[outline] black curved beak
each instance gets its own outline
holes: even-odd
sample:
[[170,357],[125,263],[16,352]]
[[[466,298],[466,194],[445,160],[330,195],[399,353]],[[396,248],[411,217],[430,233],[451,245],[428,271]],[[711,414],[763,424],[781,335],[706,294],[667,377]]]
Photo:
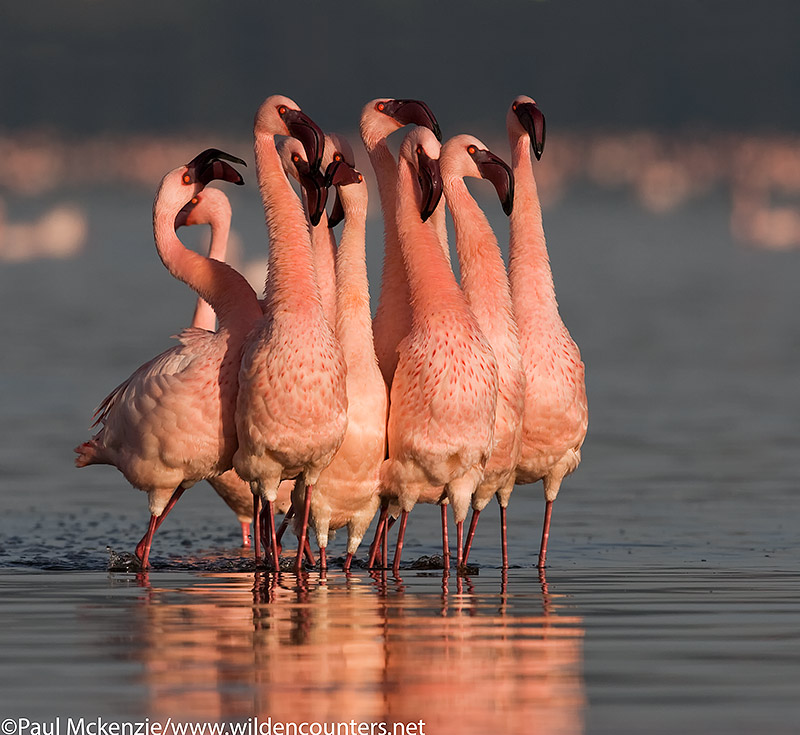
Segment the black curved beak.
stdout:
[[324,145],[324,134],[313,120],[300,110],[288,109],[283,118],[291,135],[302,143],[311,168],[315,170],[319,170],[321,163]]
[[427,156],[424,151],[418,151],[418,160],[419,181],[421,189],[421,204],[420,215],[423,222],[427,220],[436,209],[443,192],[443,183],[438,159],[433,159]]
[[298,168],[299,181],[306,195],[309,217],[311,224],[316,227],[319,223],[327,202],[328,189],[326,185],[325,178],[318,169],[306,168],[305,164],[296,164]]
[[222,180],[239,185],[244,184],[244,180],[238,172],[226,162],[228,161],[246,166],[246,161],[214,148],[210,148],[200,153],[186,165],[194,182],[201,183],[205,186],[213,180]]
[[325,180],[327,186],[332,186],[336,187],[336,194],[333,207],[328,217],[328,227],[332,228],[336,226],[343,220],[345,215],[339,192],[338,187],[362,182],[363,177],[355,168],[342,159],[331,161],[326,171]]
[[530,137],[533,150],[537,160],[540,160],[544,148],[546,127],[544,116],[535,103],[529,102],[524,102],[516,105],[514,111],[523,127],[528,133]]
[[442,138],[440,127],[431,109],[423,101],[412,99],[394,99],[386,102],[383,112],[403,125],[413,124],[430,129],[441,143]]
[[487,150],[477,150],[472,156],[482,177],[492,183],[501,202],[504,213],[509,216],[513,210],[514,188],[514,178],[511,168],[499,157]]
[[186,225],[189,216],[198,203],[197,197],[193,197],[178,213],[175,219],[175,229]]

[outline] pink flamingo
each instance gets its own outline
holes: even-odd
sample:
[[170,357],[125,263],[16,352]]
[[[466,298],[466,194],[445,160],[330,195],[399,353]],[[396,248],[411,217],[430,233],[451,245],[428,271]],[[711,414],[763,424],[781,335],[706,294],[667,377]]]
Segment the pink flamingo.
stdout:
[[[207,257],[225,262],[232,215],[230,201],[222,190],[215,188],[206,188],[183,207],[176,220],[176,227],[208,224],[211,230],[211,240]],[[209,484],[235,514],[241,525],[243,547],[249,547],[253,504],[253,497],[249,487],[232,468],[221,475],[208,479]],[[202,297],[198,297],[191,326],[213,332],[216,328],[216,315],[210,305]],[[277,513],[286,513],[291,505],[291,493],[294,483],[288,480],[282,482],[279,488],[276,509]],[[162,513],[157,524],[157,529],[166,517],[166,513]]]
[[552,506],[564,477],[576,469],[581,459],[580,451],[587,431],[588,415],[583,364],[578,347],[572,339],[559,314],[543,228],[541,208],[532,168],[531,146],[538,160],[542,154],[545,138],[545,119],[532,98],[522,95],[514,100],[506,117],[516,186],[515,206],[510,218],[510,254],[509,275],[513,304],[519,331],[521,351],[527,379],[521,453],[516,482],[521,485],[543,480],[546,504],[538,564],[540,569],[545,567]]
[[327,190],[324,173],[317,169],[312,170],[306,159],[303,147],[300,141],[294,138],[284,138],[278,142],[277,148],[283,164],[284,171],[300,182],[305,211],[308,218],[315,273],[325,316],[333,329],[336,319],[336,300],[335,267],[336,244],[333,233],[329,227],[325,206],[327,198]]
[[387,432],[389,457],[381,469],[382,494],[398,503],[401,511],[399,532],[393,567],[398,571],[408,513],[417,502],[440,503],[445,497],[452,506],[457,526],[460,558],[463,525],[473,493],[481,480],[492,447],[497,395],[497,366],[494,355],[463,295],[442,249],[436,229],[425,221],[434,210],[442,191],[438,161],[440,145],[429,129],[416,127],[403,140],[398,167],[397,227],[411,293],[412,317],[411,333],[399,344],[399,360],[392,384]]
[[222,159],[241,161],[212,149],[164,176],[154,202],[153,221],[156,249],[171,274],[189,285],[212,305],[221,323],[216,333],[189,327],[178,336],[181,343],[145,363],[103,401],[94,416],[102,428],[92,439],[76,448],[76,465],[109,464],[116,466],[133,486],[148,493],[151,520],[142,548],[137,547],[143,568],[147,567],[151,543],[159,517],[171,508],[186,488],[200,481],[228,471],[237,445],[234,415],[241,348],[248,331],[262,314],[254,291],[240,275],[225,264],[185,249],[175,233],[176,216],[187,201],[198,194],[213,177],[242,184],[241,176]]
[[460,134],[446,142],[442,148],[440,161],[445,199],[453,217],[460,268],[462,289],[482,331],[492,348],[498,364],[498,387],[497,408],[494,427],[494,448],[485,468],[484,476],[472,498],[473,514],[461,563],[466,564],[480,513],[495,495],[498,499],[501,511],[502,549],[503,567],[507,566],[505,511],[514,484],[516,467],[519,461],[525,390],[525,378],[506,268],[495,236],[486,217],[471,195],[464,181],[465,177],[485,178],[494,185],[506,215],[513,209],[514,183],[511,169],[475,137]]
[[409,289],[397,232],[396,213],[397,163],[386,142],[390,134],[404,126],[412,124],[429,128],[441,140],[439,126],[430,108],[423,102],[411,99],[378,98],[367,103],[362,110],[360,121],[360,133],[376,176],[384,223],[384,260],[380,296],[373,324],[375,349],[385,382],[390,388],[398,360],[397,349],[399,343],[411,330],[411,309],[409,303]]
[[[342,347],[347,368],[347,428],[343,443],[331,462],[319,475],[311,502],[310,522],[314,528],[320,550],[320,568],[326,569],[326,550],[330,531],[348,526],[348,541],[345,571],[349,571],[352,559],[379,505],[380,468],[384,460],[388,395],[374,351],[366,262],[365,239],[368,195],[366,182],[355,168],[352,150],[343,138],[332,135],[327,137],[323,163],[328,164],[326,178],[337,190],[337,202],[344,218],[344,225],[336,258],[336,336]],[[296,500],[302,499],[303,485],[299,482],[295,490]]]
[[343,441],[347,421],[346,368],[341,348],[324,315],[314,269],[308,225],[301,203],[284,172],[273,136],[290,134],[303,142],[312,171],[320,166],[324,137],[317,125],[289,98],[277,95],[268,98],[257,111],[254,130],[257,171],[271,243],[266,295],[267,311],[248,338],[241,361],[236,417],[239,446],[233,461],[238,474],[250,483],[254,494],[255,554],[259,559],[259,500],[266,504],[273,565],[278,570],[278,551],[273,508],[281,479],[303,475],[306,500],[295,569],[300,572],[313,486]]

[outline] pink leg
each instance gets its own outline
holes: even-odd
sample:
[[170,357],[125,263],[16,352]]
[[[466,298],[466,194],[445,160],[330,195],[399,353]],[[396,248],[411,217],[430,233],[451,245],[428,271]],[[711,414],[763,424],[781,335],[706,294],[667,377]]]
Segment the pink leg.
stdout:
[[304,548],[305,556],[311,566],[316,566],[316,561],[311,548],[308,538],[307,537]]
[[251,544],[250,533],[250,522],[241,522],[242,536],[242,548],[250,548]]
[[278,547],[275,525],[274,502],[270,501],[266,505],[269,537],[271,544],[271,549],[272,563],[274,571],[279,572],[280,570],[280,565],[279,561],[280,557],[280,553]]
[[[185,491],[185,489],[179,486],[173,493],[160,516],[156,517],[155,526],[151,533],[149,527],[147,532],[137,545],[135,549],[135,555],[141,560],[145,550],[145,546],[149,557],[150,547],[154,534],[158,529]],[[152,517],[150,522],[152,525]]]
[[447,520],[447,506],[443,504],[441,508],[442,537],[443,551],[443,567],[448,570],[450,566],[450,555]]
[[382,547],[383,534],[385,530],[386,520],[388,512],[388,503],[386,504],[382,503],[379,517],[374,539],[370,547],[370,552],[368,560],[368,569],[372,569],[376,559],[378,551]]
[[353,554],[349,551],[346,556],[346,559],[344,565],[344,572],[349,575]]
[[457,535],[457,569],[461,569],[463,562],[463,548],[462,544],[463,540],[463,521],[461,521],[456,523]]
[[506,513],[506,507],[501,505],[500,508],[501,535],[502,557],[502,569],[506,570],[508,567],[507,534]]
[[479,510],[473,508],[472,516],[463,555],[463,564],[467,564],[475,531],[480,514]]
[[253,494],[253,542],[254,556],[256,567],[261,562],[261,521],[259,509],[260,509],[260,496],[257,494]]
[[294,508],[290,507],[285,515],[283,520],[277,532],[277,540],[280,551],[282,538],[289,524],[289,521],[294,517],[295,513]]
[[545,569],[545,564],[546,556],[552,510],[553,501],[546,501],[546,507],[543,527],[543,531],[539,555],[538,566],[539,569]]
[[326,548],[322,546],[319,550],[320,566],[320,571],[327,571],[327,563]]
[[[153,536],[156,530],[158,523],[158,517],[154,515],[151,515],[147,533],[140,543],[137,547],[137,555],[140,559],[142,569],[146,569],[148,565],[149,554]],[[139,556],[139,546],[143,546],[141,554]]]
[[302,569],[302,561],[307,537],[308,523],[310,513],[311,497],[313,490],[312,485],[307,485],[305,489],[304,512],[299,540],[298,552],[296,557],[295,570],[298,574]]
[[396,575],[399,571],[400,559],[401,558],[408,515],[407,511],[403,510],[401,513],[400,522],[400,528],[398,533],[398,537],[395,555],[393,563],[393,570]]
[[387,519],[387,522],[384,531],[382,542],[382,563],[384,569],[388,568],[388,534],[397,519],[393,518]]

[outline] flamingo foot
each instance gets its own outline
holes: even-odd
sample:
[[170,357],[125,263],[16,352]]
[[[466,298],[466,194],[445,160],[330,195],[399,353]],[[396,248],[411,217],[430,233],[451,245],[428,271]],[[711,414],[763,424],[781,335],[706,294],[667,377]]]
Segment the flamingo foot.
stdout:
[[136,556],[140,559],[142,571],[148,567],[149,555],[153,536],[157,528],[158,522],[158,516],[151,515],[147,533],[139,543],[136,548]]

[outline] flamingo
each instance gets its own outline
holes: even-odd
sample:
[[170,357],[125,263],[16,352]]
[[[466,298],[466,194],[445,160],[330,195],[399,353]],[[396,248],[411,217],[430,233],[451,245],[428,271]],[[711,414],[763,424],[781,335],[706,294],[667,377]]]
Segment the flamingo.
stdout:
[[133,486],[147,493],[151,517],[147,535],[137,550],[143,568],[147,567],[152,538],[160,516],[171,508],[183,492],[198,481],[219,475],[229,469],[237,443],[234,416],[240,355],[245,336],[262,314],[254,291],[240,275],[225,264],[200,255],[184,247],[175,233],[176,216],[187,201],[196,196],[213,177],[241,184],[241,176],[222,158],[243,164],[241,160],[209,148],[186,165],[175,169],[164,177],[156,195],[152,214],[156,248],[169,273],[186,283],[211,304],[219,317],[220,329],[214,333],[195,328],[185,329],[178,337],[180,344],[166,351],[141,366],[103,401],[95,414],[95,425],[103,426],[93,438],[77,447],[76,467],[103,463],[116,466]]
[[319,169],[324,139],[320,128],[289,98],[275,94],[264,101],[256,114],[254,131],[257,172],[271,242],[265,313],[248,338],[241,361],[236,417],[239,446],[232,463],[241,477],[250,483],[254,498],[255,541],[254,548],[256,559],[260,556],[258,508],[260,501],[265,502],[274,569],[278,571],[278,550],[274,519],[274,504],[281,479],[303,475],[305,490],[304,514],[295,569],[300,572],[313,486],[343,441],[347,422],[346,369],[341,347],[325,317],[315,275],[308,226],[302,205],[285,175],[273,136],[278,135],[297,137],[303,143],[311,170]]
[[542,221],[541,207],[532,168],[531,146],[538,161],[542,154],[545,138],[545,119],[532,97],[521,95],[513,101],[507,115],[507,127],[516,187],[515,206],[510,218],[510,251],[509,278],[515,315],[519,330],[520,345],[526,377],[526,387],[520,463],[517,468],[517,484],[530,484],[542,479],[546,504],[538,562],[540,570],[545,566],[552,508],[564,477],[574,471],[580,463],[582,445],[587,431],[588,419],[584,366],[577,346],[571,337],[559,314]]
[[505,511],[514,484],[516,467],[519,461],[525,390],[525,378],[507,273],[495,236],[485,216],[467,189],[465,177],[481,177],[492,182],[502,203],[504,212],[509,215],[513,209],[514,182],[511,170],[504,161],[488,150],[480,140],[468,135],[459,135],[447,141],[442,147],[440,161],[445,199],[453,217],[460,268],[462,289],[483,333],[492,347],[498,366],[498,393],[494,432],[495,445],[485,468],[484,476],[472,498],[473,513],[462,561],[466,565],[479,516],[493,496],[497,496],[501,511],[502,549],[503,567],[507,566]]
[[390,388],[398,360],[397,349],[399,343],[411,330],[411,309],[409,303],[409,289],[397,232],[396,211],[397,163],[386,142],[389,135],[402,127],[412,124],[429,128],[440,141],[441,135],[438,123],[430,108],[422,101],[410,99],[378,98],[367,103],[362,110],[360,121],[361,137],[376,176],[384,223],[384,258],[380,296],[373,323],[375,350],[386,385]]
[[[211,240],[207,257],[225,262],[232,215],[230,201],[224,192],[217,188],[208,187],[199,193],[183,207],[176,220],[176,227],[208,224],[211,229]],[[250,529],[252,517],[252,494],[248,485],[231,469],[221,475],[208,479],[209,484],[235,514],[241,525],[242,533],[242,546],[250,547]],[[216,315],[210,305],[202,297],[198,297],[191,326],[213,332],[216,327]],[[279,513],[286,513],[291,505],[291,493],[294,483],[287,480],[280,484],[275,510]],[[166,513],[162,513],[157,524],[157,529],[164,520]]]
[[398,572],[408,514],[417,502],[440,503],[446,498],[452,506],[458,533],[459,558],[462,545],[463,524],[474,490],[480,482],[492,448],[497,395],[497,365],[491,349],[452,273],[435,228],[425,221],[435,208],[442,190],[438,161],[440,145],[428,128],[415,128],[407,135],[401,146],[398,166],[397,227],[411,294],[412,318],[411,331],[398,347],[399,359],[392,384],[387,432],[389,456],[380,470],[383,496],[397,502],[402,512],[393,567]]
[[[337,190],[337,206],[345,221],[336,258],[336,336],[342,347],[347,369],[347,429],[341,446],[331,462],[320,474],[311,501],[310,522],[314,528],[320,550],[320,568],[326,569],[326,550],[330,531],[348,526],[348,543],[344,571],[349,571],[353,557],[379,505],[380,468],[384,459],[388,397],[386,386],[378,366],[374,348],[366,264],[365,239],[368,196],[365,178],[355,169],[352,149],[343,137],[332,135],[327,138],[323,162],[328,164],[326,178]],[[295,492],[298,502],[303,496],[302,483],[298,482]]]

